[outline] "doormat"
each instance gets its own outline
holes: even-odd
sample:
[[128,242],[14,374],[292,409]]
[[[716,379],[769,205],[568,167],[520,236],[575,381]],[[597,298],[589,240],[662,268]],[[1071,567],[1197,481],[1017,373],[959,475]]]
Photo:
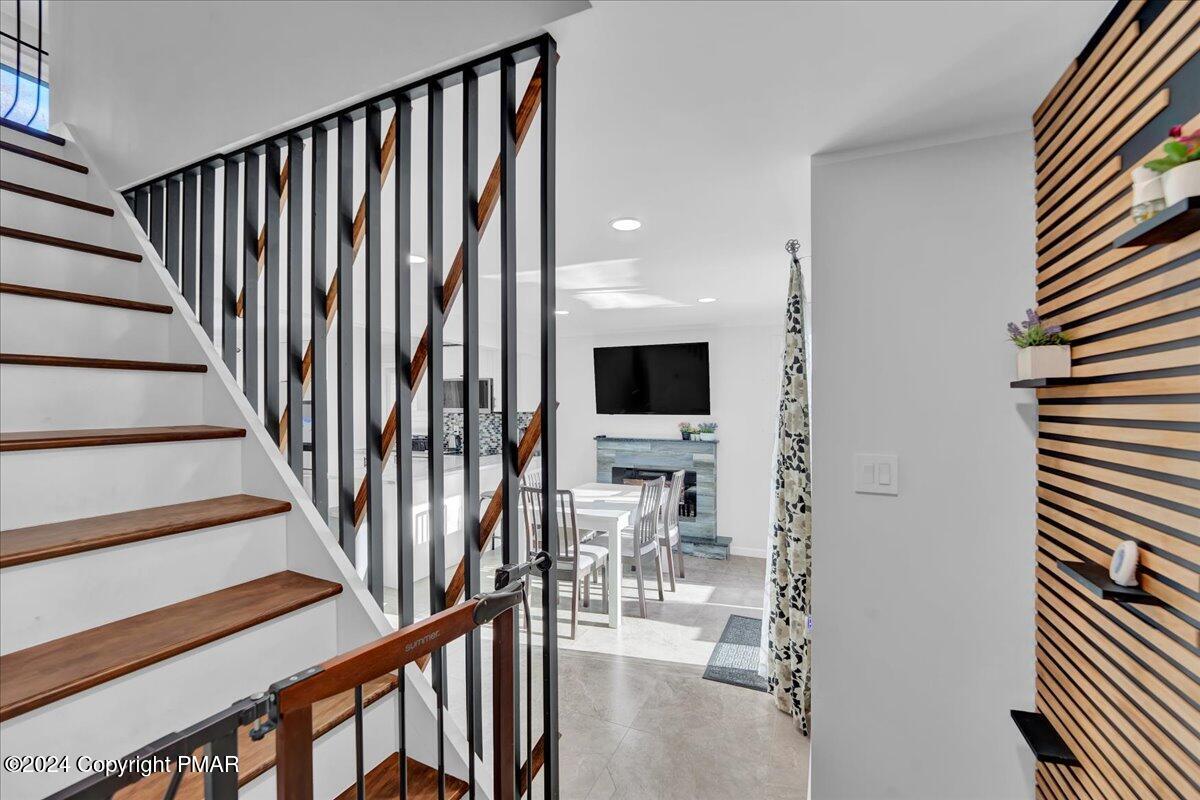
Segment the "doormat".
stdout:
[[703,676],[706,679],[764,692],[768,691],[767,680],[758,673],[762,620],[738,615],[731,615],[719,640],[715,646]]

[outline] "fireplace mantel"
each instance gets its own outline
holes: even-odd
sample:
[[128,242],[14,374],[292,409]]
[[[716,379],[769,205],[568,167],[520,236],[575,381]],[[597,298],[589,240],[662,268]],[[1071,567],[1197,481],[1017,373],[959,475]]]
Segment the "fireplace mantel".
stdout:
[[716,459],[718,442],[661,438],[609,436],[596,436],[596,481],[603,483],[613,483],[613,467],[672,471],[681,470],[696,472],[696,517],[689,519],[680,518],[680,532],[685,552],[712,558],[727,558],[729,537],[717,536],[716,520]]

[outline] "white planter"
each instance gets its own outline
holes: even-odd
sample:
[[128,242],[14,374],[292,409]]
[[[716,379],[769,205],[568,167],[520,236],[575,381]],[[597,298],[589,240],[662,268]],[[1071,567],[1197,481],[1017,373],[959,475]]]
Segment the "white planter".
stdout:
[[1170,206],[1188,197],[1200,196],[1200,161],[1192,161],[1169,170],[1162,175],[1163,192],[1166,206]]
[[703,433],[694,434],[694,437],[698,437],[700,441],[704,441],[709,442],[716,441],[716,433],[705,433],[701,432]]
[[1019,349],[1017,356],[1017,380],[1024,380],[1040,378],[1048,378],[1071,377],[1071,345],[1059,345],[1057,346],[1038,346]]

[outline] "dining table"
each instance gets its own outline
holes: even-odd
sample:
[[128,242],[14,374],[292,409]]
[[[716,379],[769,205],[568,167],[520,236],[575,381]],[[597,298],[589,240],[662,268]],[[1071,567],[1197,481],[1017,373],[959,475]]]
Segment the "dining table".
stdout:
[[641,485],[586,483],[572,488],[574,498],[577,524],[580,529],[605,533],[609,544],[607,565],[608,577],[608,593],[607,602],[609,627],[619,630],[621,623],[621,604],[622,564],[621,560],[622,532],[631,526],[641,495]]

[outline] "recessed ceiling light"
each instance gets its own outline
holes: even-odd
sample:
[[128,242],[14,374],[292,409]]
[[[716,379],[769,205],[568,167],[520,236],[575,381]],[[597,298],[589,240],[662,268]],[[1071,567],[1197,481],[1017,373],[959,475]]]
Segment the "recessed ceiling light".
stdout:
[[426,258],[422,256],[414,254],[410,254],[407,261],[411,264],[421,264],[426,263]]
[[717,301],[717,298],[713,297],[701,297],[703,298],[698,298],[697,302],[706,304],[709,303],[713,303]]
[[611,227],[619,231],[632,231],[640,229],[643,226],[640,220],[633,218],[618,218],[610,222]]
[[569,315],[570,311],[563,309],[556,309],[554,313],[557,315],[564,316]]

